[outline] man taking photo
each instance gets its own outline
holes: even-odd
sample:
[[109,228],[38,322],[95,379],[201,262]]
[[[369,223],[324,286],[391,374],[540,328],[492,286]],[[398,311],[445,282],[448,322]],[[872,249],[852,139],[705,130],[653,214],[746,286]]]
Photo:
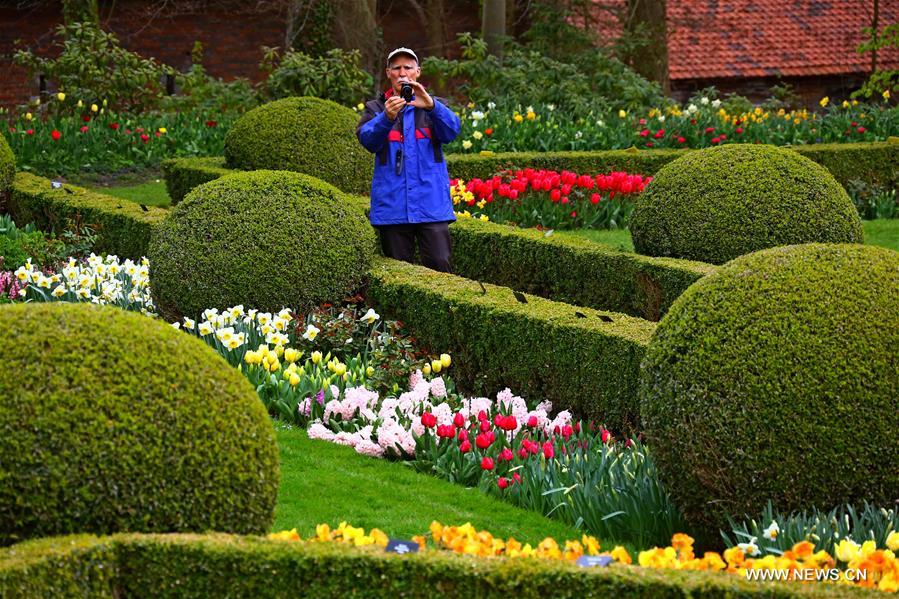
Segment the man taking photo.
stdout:
[[411,262],[417,242],[423,266],[449,273],[451,248],[448,224],[455,220],[450,194],[449,177],[441,146],[456,139],[461,129],[460,118],[438,98],[432,97],[417,80],[420,74],[419,58],[410,48],[399,48],[388,53],[386,73],[391,87],[377,99],[367,102],[357,128],[357,136],[361,144],[376,156],[371,192],[370,222],[379,230],[382,249],[386,256]]

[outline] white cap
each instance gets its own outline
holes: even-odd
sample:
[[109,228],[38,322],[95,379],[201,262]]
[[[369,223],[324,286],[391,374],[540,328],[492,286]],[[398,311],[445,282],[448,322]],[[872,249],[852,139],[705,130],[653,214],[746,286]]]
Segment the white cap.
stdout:
[[407,54],[411,56],[415,59],[416,63],[419,63],[419,60],[415,52],[408,48],[404,47],[400,47],[390,52],[387,57],[387,63],[389,67],[391,59],[395,56],[401,54]]

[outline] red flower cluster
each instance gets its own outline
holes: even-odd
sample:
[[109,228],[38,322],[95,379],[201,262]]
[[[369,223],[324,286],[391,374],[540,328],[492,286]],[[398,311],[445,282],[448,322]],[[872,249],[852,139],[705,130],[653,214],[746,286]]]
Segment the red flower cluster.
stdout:
[[[503,176],[497,176],[484,180],[476,178],[466,182],[466,189],[473,194],[474,198],[466,202],[470,207],[482,200],[491,203],[499,196],[511,200],[517,200],[523,194],[529,190],[533,192],[549,192],[550,200],[555,203],[568,204],[572,193],[577,190],[595,190],[608,193],[611,199],[617,193],[622,194],[641,193],[651,178],[620,172],[592,175],[563,171],[539,170],[527,169],[510,172],[511,179],[505,182]],[[593,194],[590,201],[594,204],[600,202],[601,194]],[[453,179],[450,184],[457,185],[458,180]]]

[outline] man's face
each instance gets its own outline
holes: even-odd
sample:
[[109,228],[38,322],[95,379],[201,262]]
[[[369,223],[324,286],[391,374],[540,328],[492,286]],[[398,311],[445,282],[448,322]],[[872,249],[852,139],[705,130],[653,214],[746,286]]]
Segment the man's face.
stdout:
[[416,61],[412,57],[402,54],[393,58],[386,70],[386,73],[393,89],[396,93],[400,92],[402,82],[411,81],[417,81],[420,74],[420,69]]

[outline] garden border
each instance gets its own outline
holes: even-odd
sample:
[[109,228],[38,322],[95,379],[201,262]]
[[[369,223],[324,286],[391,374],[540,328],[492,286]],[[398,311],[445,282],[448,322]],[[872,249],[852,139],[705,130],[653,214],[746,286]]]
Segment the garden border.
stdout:
[[11,186],[8,209],[16,223],[26,224],[33,222],[38,229],[46,231],[57,230],[63,227],[67,218],[82,224],[97,225],[98,238],[94,251],[98,253],[106,253],[136,260],[145,255],[153,228],[168,215],[167,210],[153,206],[143,206],[136,203],[66,184],[57,189],[52,188],[50,180],[20,171],[15,177]]
[[876,591],[833,585],[778,582],[750,582],[732,574],[668,570],[619,565],[584,569],[570,563],[530,559],[472,557],[440,551],[403,555],[389,554],[379,547],[352,547],[336,543],[300,543],[214,533],[203,535],[177,534],[122,534],[104,537],[86,535],[47,538],[0,549],[0,596],[55,597],[102,597],[141,596],[168,597],[255,596],[359,597],[382,596],[432,597],[436,594],[451,597],[581,597],[607,595],[669,597],[699,596],[708,597],[871,597]]
[[570,409],[615,431],[635,433],[639,430],[639,408],[636,395],[639,366],[656,325],[650,321],[619,313],[595,310],[524,294],[505,287],[491,285],[381,257],[372,265],[366,297],[379,309],[406,324],[425,345],[454,355],[454,374],[464,391],[489,395],[508,386],[516,393],[534,400],[551,400],[555,410]]

